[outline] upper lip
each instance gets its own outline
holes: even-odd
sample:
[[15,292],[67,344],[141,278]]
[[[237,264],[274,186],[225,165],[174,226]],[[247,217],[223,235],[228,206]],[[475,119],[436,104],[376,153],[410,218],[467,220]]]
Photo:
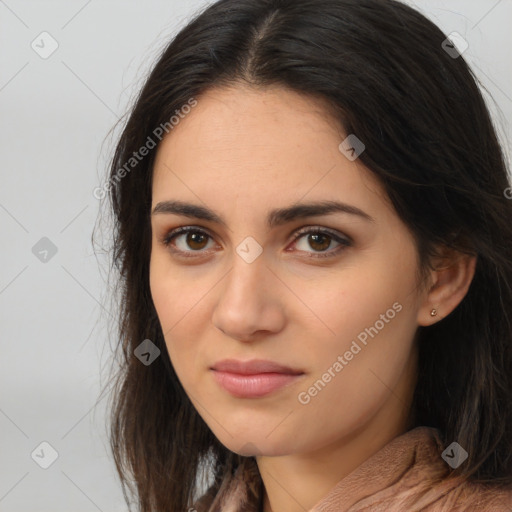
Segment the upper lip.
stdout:
[[298,375],[304,372],[277,363],[272,361],[256,359],[258,360],[242,361],[231,359],[227,359],[217,362],[210,368],[214,370],[247,375],[251,375],[265,373],[277,373]]

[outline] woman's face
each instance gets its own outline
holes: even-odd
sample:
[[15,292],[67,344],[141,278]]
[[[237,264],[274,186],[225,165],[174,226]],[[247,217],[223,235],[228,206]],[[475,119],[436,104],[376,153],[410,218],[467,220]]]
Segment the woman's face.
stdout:
[[[241,87],[209,90],[161,143],[155,161],[151,218],[153,234],[150,269],[150,287],[172,364],[189,398],[217,438],[230,450],[244,454],[279,455],[312,451],[348,438],[363,429],[403,428],[416,376],[416,354],[413,342],[421,300],[417,285],[417,255],[411,234],[392,209],[380,185],[354,154],[339,149],[345,137],[316,100],[279,87],[260,91]],[[252,369],[253,377],[220,370],[219,362],[228,359],[241,361],[266,360],[295,370],[294,375],[273,372],[261,375],[267,368]],[[177,213],[170,203],[178,201],[199,208],[212,218]],[[346,205],[329,212],[314,211],[318,203],[330,201]],[[173,229],[191,225],[195,230],[166,239]],[[315,203],[315,208],[294,209]]]

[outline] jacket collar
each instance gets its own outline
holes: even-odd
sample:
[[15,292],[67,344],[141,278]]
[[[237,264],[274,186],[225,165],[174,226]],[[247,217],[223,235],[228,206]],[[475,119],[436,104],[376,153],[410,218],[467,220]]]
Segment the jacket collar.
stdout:
[[[441,456],[444,449],[437,429],[426,427],[416,427],[391,441],[344,478],[311,508],[308,512],[333,512],[384,511],[389,512],[450,511],[465,504],[468,508],[457,508],[457,510],[477,510],[471,507],[477,505],[480,512],[512,510],[508,508],[491,508],[504,503],[512,506],[512,491],[498,493],[494,490],[464,483],[463,477],[449,477],[451,469]],[[263,494],[263,483],[254,458],[247,458],[237,469],[232,477],[224,480],[206,511],[211,512],[262,512]]]

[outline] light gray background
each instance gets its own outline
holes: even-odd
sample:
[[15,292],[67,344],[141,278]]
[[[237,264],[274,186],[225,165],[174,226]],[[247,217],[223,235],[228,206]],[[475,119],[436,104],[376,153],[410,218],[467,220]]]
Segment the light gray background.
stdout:
[[[0,512],[51,512],[126,511],[108,448],[105,420],[106,397],[98,403],[99,391],[105,383],[111,350],[106,331],[105,276],[97,266],[107,263],[104,257],[95,258],[90,240],[100,201],[93,197],[92,190],[101,184],[115,139],[104,139],[119,117],[124,113],[161,47],[207,1],[173,1],[0,0],[0,164],[1,168],[0,213],[2,248],[0,255]],[[458,31],[470,44],[464,55],[497,102],[490,104],[507,151],[510,155],[512,107],[512,72],[510,64],[512,0],[415,0],[414,4],[446,32]],[[47,469],[40,468],[30,455],[44,440],[58,452],[58,459]],[[45,30],[60,44],[51,56],[43,60],[30,45]],[[57,253],[44,263],[33,254],[32,247],[45,236],[57,247]],[[38,448],[39,460],[50,457],[48,448]]]

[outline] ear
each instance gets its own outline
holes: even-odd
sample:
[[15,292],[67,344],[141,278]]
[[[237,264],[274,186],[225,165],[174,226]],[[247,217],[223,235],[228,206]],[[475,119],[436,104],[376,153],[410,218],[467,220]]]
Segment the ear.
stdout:
[[[430,286],[422,303],[418,312],[417,320],[419,325],[424,326],[432,325],[448,315],[456,308],[465,296],[473,279],[476,267],[477,255],[468,255],[446,248],[443,255],[437,258],[430,276]],[[432,315],[433,309],[437,313]]]

